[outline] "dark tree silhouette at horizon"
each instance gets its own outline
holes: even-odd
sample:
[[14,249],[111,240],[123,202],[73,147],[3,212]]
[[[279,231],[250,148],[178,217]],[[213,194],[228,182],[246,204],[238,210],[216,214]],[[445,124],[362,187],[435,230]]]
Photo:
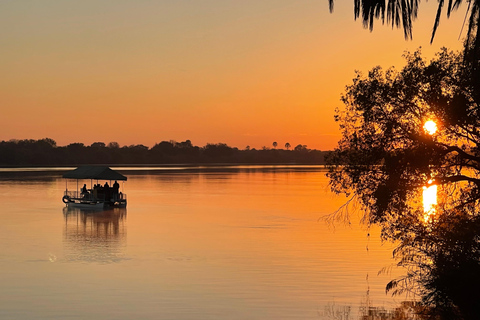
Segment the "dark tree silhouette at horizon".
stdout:
[[141,144],[120,147],[118,143],[93,142],[90,146],[86,146],[82,143],[72,143],[66,146],[57,146],[53,139],[46,138],[39,140],[20,140],[0,141],[0,166],[30,166],[47,165],[51,166],[76,165],[119,165],[191,164],[225,163],[234,164],[238,163],[247,164],[287,164],[291,163],[306,164],[323,164],[325,152],[313,150],[303,153],[283,150],[258,150],[247,148],[243,150],[229,146],[224,143],[210,143],[203,147],[194,146],[189,139],[180,143],[172,140],[159,142],[151,148]]

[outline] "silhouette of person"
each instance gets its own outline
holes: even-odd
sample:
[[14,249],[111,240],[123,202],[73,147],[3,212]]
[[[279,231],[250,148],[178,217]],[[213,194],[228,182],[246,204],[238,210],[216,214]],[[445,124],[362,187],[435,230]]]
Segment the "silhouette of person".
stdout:
[[88,194],[87,188],[85,183],[84,185],[81,189],[81,196],[85,199],[87,198]]
[[115,183],[113,185],[113,191],[112,189],[114,197],[116,198],[118,197],[119,189],[119,185],[117,181],[115,179]]
[[108,201],[109,201],[110,197],[110,188],[108,184],[108,183],[107,181],[104,185],[105,200]]

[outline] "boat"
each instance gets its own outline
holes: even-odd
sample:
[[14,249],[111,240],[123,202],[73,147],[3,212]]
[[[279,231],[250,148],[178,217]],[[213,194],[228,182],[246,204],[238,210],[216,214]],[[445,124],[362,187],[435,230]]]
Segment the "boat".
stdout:
[[[118,181],[126,181],[127,177],[112,169],[106,166],[81,166],[62,175],[66,180],[66,188],[62,200],[67,207],[71,207],[87,209],[100,209],[114,207],[119,207],[124,208],[127,204],[127,196],[123,191],[123,185],[121,192]],[[76,179],[76,190],[74,191],[68,189],[68,179]],[[90,180],[90,186],[88,189],[86,182],[80,190],[79,188],[79,180]],[[105,182],[104,186],[100,182]]]

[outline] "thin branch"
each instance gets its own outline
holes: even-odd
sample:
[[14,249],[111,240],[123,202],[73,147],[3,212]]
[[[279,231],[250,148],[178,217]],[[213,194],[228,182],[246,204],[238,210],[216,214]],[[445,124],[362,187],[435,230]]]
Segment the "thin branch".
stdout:
[[466,176],[464,175],[454,175],[456,176],[444,177],[438,178],[437,180],[442,184],[450,183],[455,182],[466,181],[471,182],[477,185],[477,187],[480,187],[480,179],[475,178]]
[[480,158],[474,155],[472,155],[464,151],[464,150],[457,146],[452,146],[441,143],[437,143],[440,145],[446,148],[444,154],[445,155],[452,152],[457,152],[460,156],[464,158],[475,162],[480,163]]

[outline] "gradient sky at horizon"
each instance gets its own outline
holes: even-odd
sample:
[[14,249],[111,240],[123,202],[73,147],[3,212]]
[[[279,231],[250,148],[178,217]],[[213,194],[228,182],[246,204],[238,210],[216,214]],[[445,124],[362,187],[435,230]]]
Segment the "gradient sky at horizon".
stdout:
[[362,22],[353,20],[353,1],[336,1],[335,12],[330,14],[326,0],[162,0],[97,0],[71,1],[49,0],[0,1],[0,43],[1,51],[0,70],[3,75],[0,79],[0,140],[53,138],[59,146],[79,141],[88,145],[97,141],[107,142],[116,141],[121,145],[142,144],[150,147],[163,140],[190,141],[196,146],[221,142],[237,148],[271,146],[275,140],[281,148],[287,141],[293,146],[300,144],[320,150],[332,149],[340,136],[333,118],[335,108],[342,107],[340,97],[346,85],[350,84],[356,69],[365,72],[377,65],[402,67],[402,55],[405,50],[413,51],[421,46],[425,56],[430,58],[443,46],[456,50],[462,49],[462,42],[459,38],[466,9],[465,4],[448,19],[443,15],[434,43],[429,44],[437,1],[421,2],[418,20],[414,24],[413,41],[404,41],[403,30],[382,26],[378,20],[372,33],[362,27]]

